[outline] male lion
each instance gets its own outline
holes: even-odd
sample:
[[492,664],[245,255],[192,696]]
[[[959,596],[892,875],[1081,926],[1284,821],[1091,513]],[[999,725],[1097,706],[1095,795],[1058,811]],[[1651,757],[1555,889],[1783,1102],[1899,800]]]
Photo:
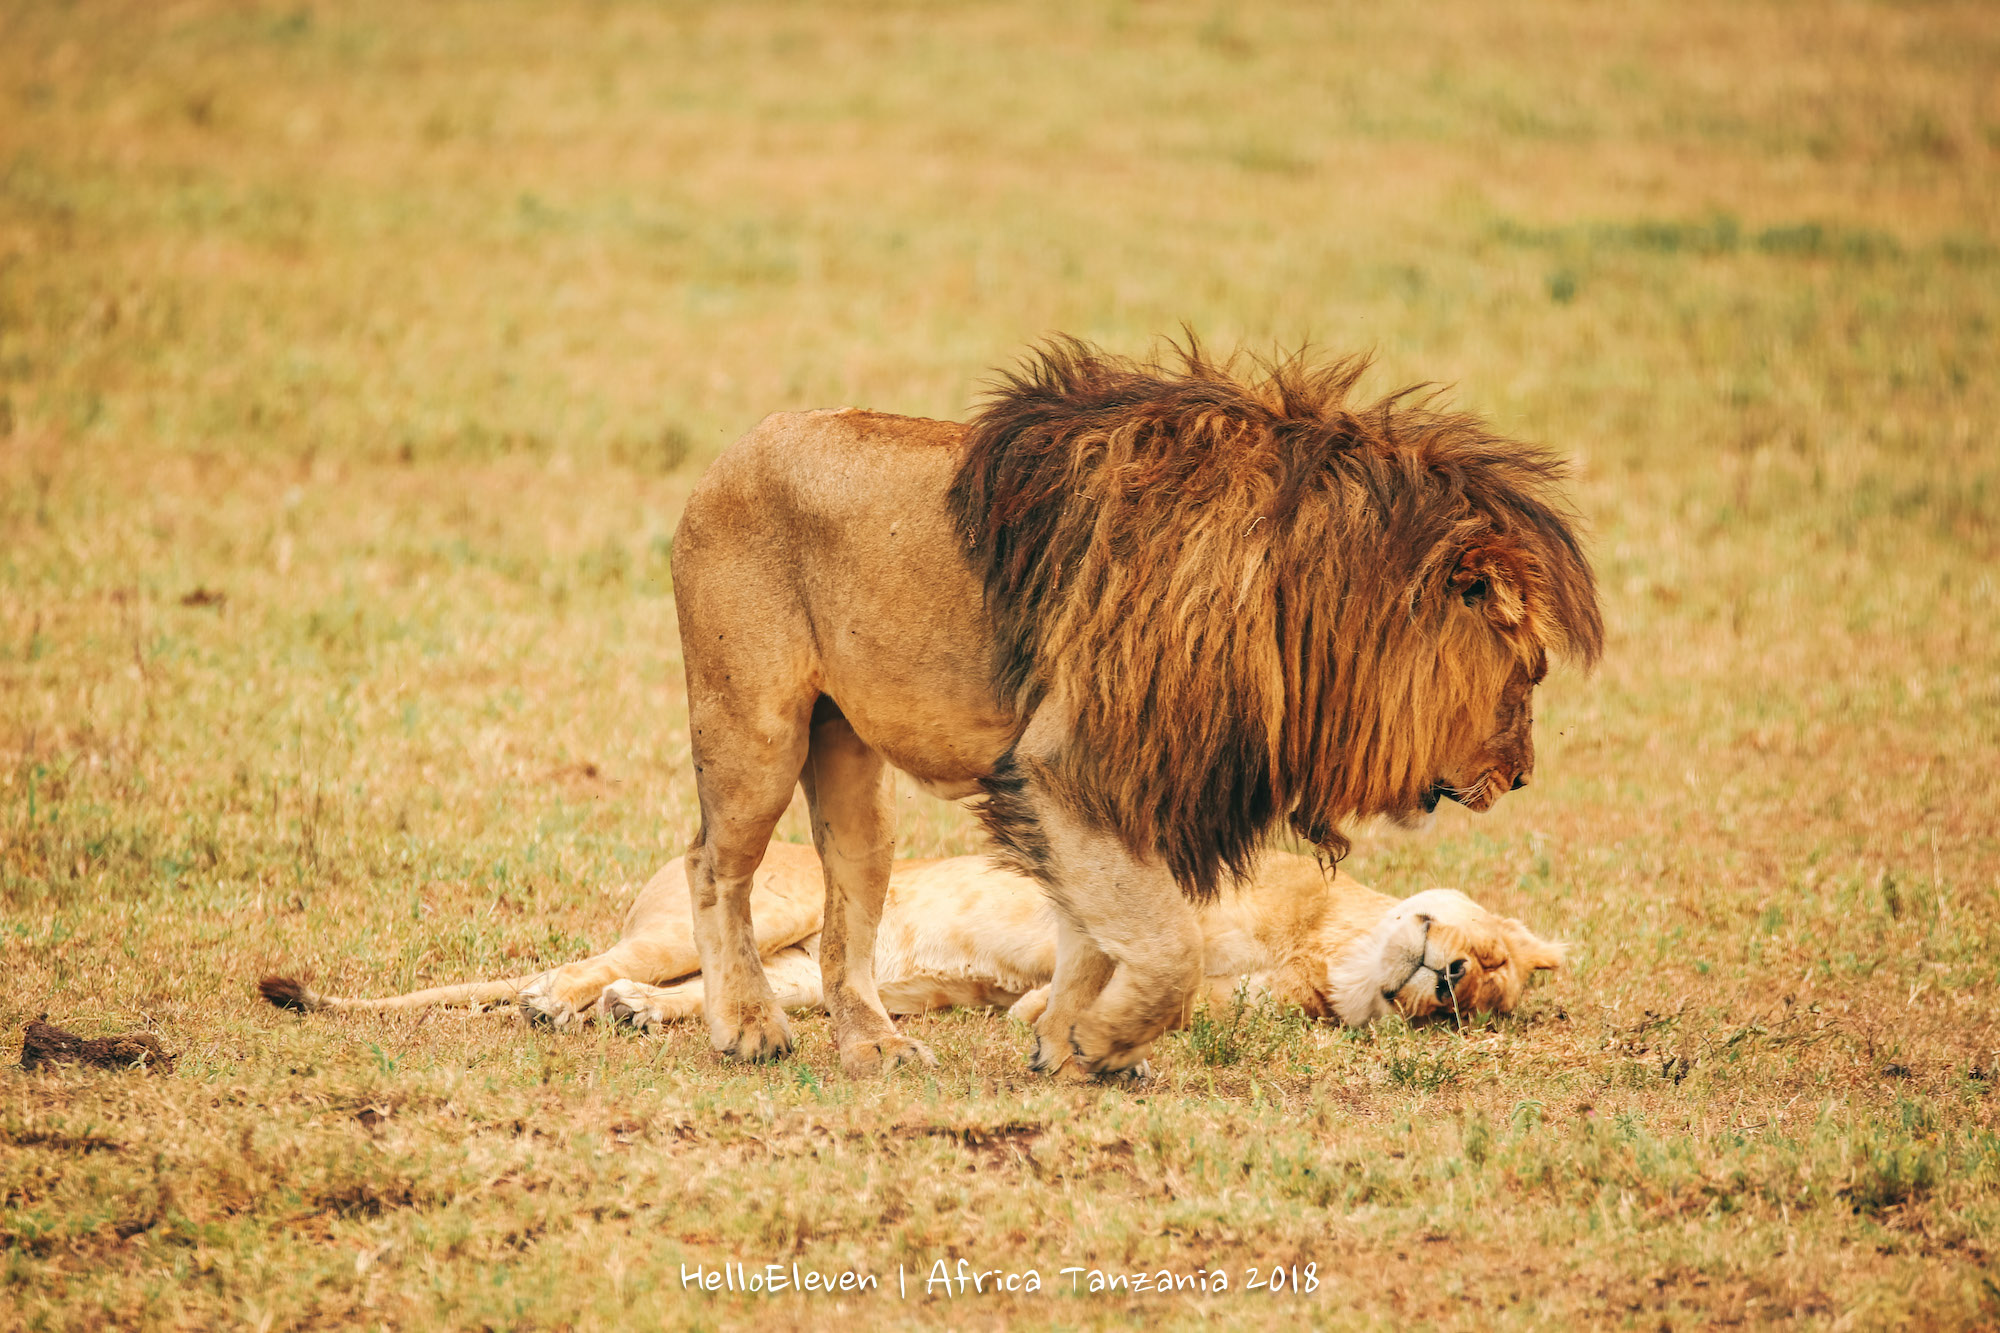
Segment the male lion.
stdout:
[[[1357,1027],[1394,1012],[1414,1020],[1444,1013],[1508,1012],[1516,1005],[1532,971],[1559,965],[1562,951],[1514,920],[1493,915],[1453,890],[1432,889],[1400,901],[1375,892],[1305,856],[1266,854],[1241,889],[1198,907],[1205,992],[1212,1006],[1231,1003],[1239,991]],[[908,1014],[961,1006],[1003,1006],[1030,1023],[1044,1013],[1057,960],[1057,913],[1036,882],[979,857],[897,863],[886,894],[873,962],[879,995],[890,1014]],[[409,1010],[442,1003],[516,1003],[563,1026],[592,1017],[649,1026],[698,1015],[704,999],[683,860],[676,858],[646,885],[628,913],[618,943],[601,954],[533,976],[437,988],[375,1001],[320,996],[294,981],[269,977],[260,988],[273,1004],[301,1010]],[[751,917],[762,964],[780,1006],[791,1011],[824,1006],[820,942],[823,867],[811,848],[772,842],[752,882]]]
[[1008,862],[1046,886],[1058,919],[1055,981],[1036,1030],[1035,1068],[1093,1077],[1133,1071],[1200,981],[1201,937],[1194,906],[1242,875],[1280,820],[1337,858],[1350,817],[1415,818],[1447,795],[1479,811],[1532,774],[1531,695],[1554,653],[1594,661],[1603,628],[1555,457],[1399,393],[1365,408],[1346,401],[1365,363],[1287,361],[1245,380],[1190,345],[1171,367],[1133,362],[1061,339],[1036,351],[965,426],[851,410],[772,415],[722,453],[689,497],[672,561],[702,821],[687,863],[711,1040],[722,1053],[755,1060],[785,1055],[792,1039],[760,960],[752,922],[751,879],[796,783],[805,789],[825,879],[822,982],[844,1068],[855,1074],[931,1056],[891,1023],[873,973],[876,933],[892,857],[886,765],[951,798],[984,792],[984,819]]

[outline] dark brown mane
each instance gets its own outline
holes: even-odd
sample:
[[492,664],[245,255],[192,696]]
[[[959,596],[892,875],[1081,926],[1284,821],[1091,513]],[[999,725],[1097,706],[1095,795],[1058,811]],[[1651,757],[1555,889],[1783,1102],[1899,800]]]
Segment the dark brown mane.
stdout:
[[[1436,776],[1440,748],[1477,723],[1468,700],[1518,661],[1537,675],[1551,653],[1593,663],[1603,639],[1593,580],[1563,490],[1566,467],[1548,450],[1495,436],[1474,416],[1439,411],[1409,389],[1361,407],[1347,401],[1368,363],[1359,357],[1318,364],[1296,355],[1243,378],[1190,343],[1166,365],[1110,356],[1074,339],[1054,339],[1002,380],[972,421],[949,501],[983,585],[996,642],[995,683],[1002,698],[1025,711],[1050,698],[1072,713],[1071,741],[1050,775],[1084,815],[1117,832],[1136,855],[1161,857],[1190,895],[1210,896],[1225,872],[1240,877],[1279,818],[1337,858],[1347,850],[1339,825],[1355,816],[1407,809]],[[1033,837],[1015,824],[1004,769],[987,815],[1004,847]],[[1490,594],[1487,633],[1450,611]]]

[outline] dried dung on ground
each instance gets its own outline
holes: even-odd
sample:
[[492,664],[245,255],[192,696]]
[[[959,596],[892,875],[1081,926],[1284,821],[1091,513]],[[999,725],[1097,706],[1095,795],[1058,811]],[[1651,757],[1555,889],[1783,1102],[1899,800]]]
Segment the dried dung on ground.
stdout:
[[31,1021],[25,1027],[20,1065],[26,1071],[44,1064],[80,1063],[102,1068],[155,1070],[172,1073],[176,1057],[166,1051],[157,1038],[148,1033],[138,1032],[100,1038],[84,1038],[43,1021]]

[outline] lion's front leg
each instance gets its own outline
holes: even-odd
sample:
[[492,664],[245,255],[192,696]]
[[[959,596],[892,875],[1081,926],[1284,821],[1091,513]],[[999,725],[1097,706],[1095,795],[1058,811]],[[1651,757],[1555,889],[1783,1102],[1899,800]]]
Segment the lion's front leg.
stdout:
[[[1060,973],[1048,1009],[1037,1026],[1036,1067],[1071,1077],[1145,1077],[1154,1040],[1183,1023],[1202,972],[1201,938],[1195,914],[1170,877],[1161,872],[1164,884],[1126,879],[1113,882],[1124,901],[1151,900],[1151,911],[1138,917],[1086,908],[1080,917],[1089,934],[1094,956],[1078,961],[1075,995],[1064,996]],[[1095,996],[1083,1001],[1090,982],[1102,979]],[[1076,897],[1088,896],[1096,886],[1082,886]],[[1066,1047],[1069,1065],[1056,1063]]]
[[1191,998],[1202,977],[1202,938],[1198,916],[1164,866],[1133,857],[1118,838],[1079,819],[1060,804],[1044,797],[1031,773],[1022,795],[1032,802],[1037,836],[1035,844],[1060,921],[1056,972],[1047,1008],[1036,1024],[1035,1068],[1066,1078],[1143,1077],[1153,1040],[1184,1021]]
[[1079,1064],[1070,1042],[1070,1035],[1110,981],[1116,969],[1116,961],[1096,947],[1090,937],[1069,921],[1058,917],[1056,966],[1052,982],[1043,990],[1040,1011],[1031,1019],[1036,1035],[1030,1063],[1035,1071],[1070,1078],[1088,1078],[1092,1075]]

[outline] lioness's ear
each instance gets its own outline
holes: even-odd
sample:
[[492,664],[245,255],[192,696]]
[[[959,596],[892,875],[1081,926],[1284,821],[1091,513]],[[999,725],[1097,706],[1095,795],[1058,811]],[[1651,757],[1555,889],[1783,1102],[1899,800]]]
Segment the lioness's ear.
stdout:
[[1525,607],[1521,592],[1522,581],[1507,553],[1493,544],[1470,547],[1461,554],[1448,582],[1449,590],[1469,607],[1480,607],[1496,623],[1507,629],[1519,626],[1525,617]]
[[1525,971],[1552,970],[1562,966],[1566,949],[1562,944],[1542,939],[1516,919],[1506,918],[1500,923],[1507,937],[1511,954]]

